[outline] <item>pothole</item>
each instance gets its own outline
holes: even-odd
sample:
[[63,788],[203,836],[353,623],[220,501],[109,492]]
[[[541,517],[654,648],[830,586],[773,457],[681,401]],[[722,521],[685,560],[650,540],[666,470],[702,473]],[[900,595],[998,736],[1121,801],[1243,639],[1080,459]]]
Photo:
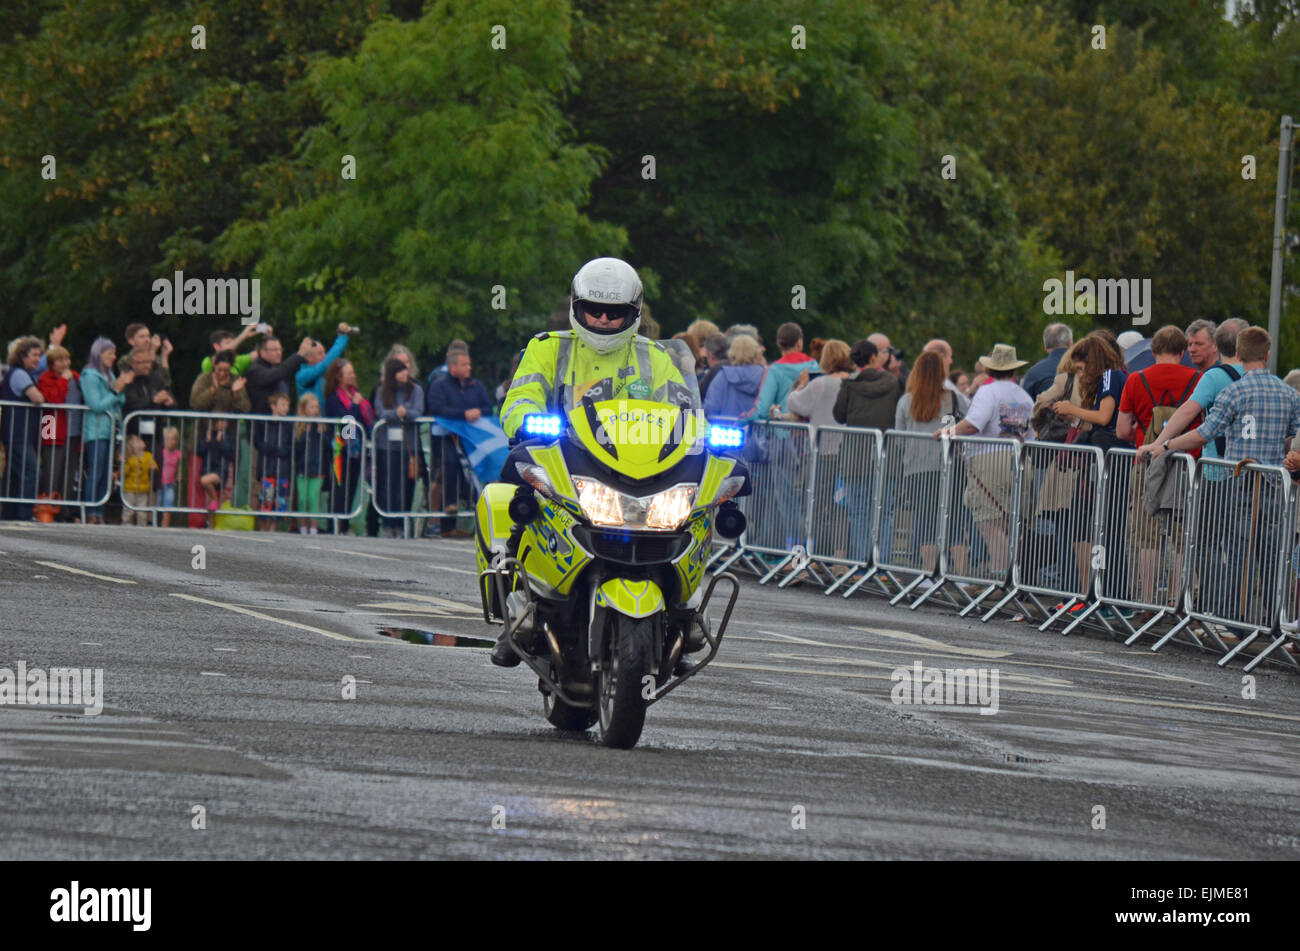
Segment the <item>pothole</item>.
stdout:
[[1012,753],[1004,753],[1004,761],[1012,763],[1025,763],[1032,764],[1047,763],[1048,759],[1030,757],[1022,754]]
[[419,645],[450,647],[491,648],[496,644],[492,640],[442,633],[407,627],[382,627],[377,630],[379,634]]

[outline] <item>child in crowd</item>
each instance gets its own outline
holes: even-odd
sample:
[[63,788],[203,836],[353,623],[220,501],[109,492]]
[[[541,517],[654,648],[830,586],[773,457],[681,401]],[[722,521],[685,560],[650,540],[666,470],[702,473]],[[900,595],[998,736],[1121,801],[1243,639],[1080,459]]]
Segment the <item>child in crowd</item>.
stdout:
[[143,510],[135,511],[131,508],[142,509],[149,507],[152,483],[152,473],[158,466],[151,453],[146,450],[144,440],[138,434],[127,438],[122,470],[122,495],[123,503],[121,525],[131,525],[133,518],[138,526],[149,525],[149,513]]
[[[325,478],[332,461],[332,433],[326,424],[298,422],[295,426],[294,460],[295,460],[297,504],[302,511],[314,513],[323,513],[322,494]],[[321,417],[321,405],[314,394],[307,393],[300,398],[296,415],[304,417]],[[318,528],[314,519],[299,519],[298,530],[300,534],[318,534]]]
[[[258,453],[259,511],[281,513],[288,511],[290,483],[293,466],[294,435],[293,425],[287,422],[256,422],[255,427],[256,436],[255,443]],[[290,402],[287,393],[275,392],[267,399],[273,416],[287,416]],[[257,526],[258,531],[274,531],[276,519],[258,518]]]
[[[200,482],[207,496],[207,508],[209,512],[216,512],[220,504],[220,496],[223,483],[231,480],[236,450],[233,433],[228,431],[226,419],[216,419],[211,422],[199,446],[202,463]],[[213,518],[209,516],[209,526]]]
[[[176,506],[176,488],[178,471],[182,456],[179,431],[174,427],[166,427],[163,432],[164,438],[163,460],[160,472],[160,489],[159,506],[165,510]],[[162,527],[171,527],[171,511],[164,511],[161,521]]]

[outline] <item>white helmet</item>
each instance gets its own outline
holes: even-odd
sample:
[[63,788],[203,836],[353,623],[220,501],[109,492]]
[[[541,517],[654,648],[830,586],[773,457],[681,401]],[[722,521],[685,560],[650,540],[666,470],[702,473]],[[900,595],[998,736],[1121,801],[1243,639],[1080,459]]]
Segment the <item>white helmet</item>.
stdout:
[[[620,259],[604,257],[587,262],[575,275],[571,289],[570,324],[580,339],[597,352],[609,353],[625,345],[636,333],[640,325],[643,296],[642,283],[632,267]],[[588,313],[625,317],[623,324],[617,328],[604,328],[589,326]]]

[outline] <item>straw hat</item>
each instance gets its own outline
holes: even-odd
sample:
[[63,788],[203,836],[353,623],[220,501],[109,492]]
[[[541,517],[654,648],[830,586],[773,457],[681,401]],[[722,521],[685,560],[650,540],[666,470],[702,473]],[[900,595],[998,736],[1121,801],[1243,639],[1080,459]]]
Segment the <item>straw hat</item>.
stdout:
[[995,344],[991,354],[979,358],[987,370],[1004,371],[1012,370],[1027,365],[1028,361],[1017,359],[1017,355],[1014,347],[1006,344]]

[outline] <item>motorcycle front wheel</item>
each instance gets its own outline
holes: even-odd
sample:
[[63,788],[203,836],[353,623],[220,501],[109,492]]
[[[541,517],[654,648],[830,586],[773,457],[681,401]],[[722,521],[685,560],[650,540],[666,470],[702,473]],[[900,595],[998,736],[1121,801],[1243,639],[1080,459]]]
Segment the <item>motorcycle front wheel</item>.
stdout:
[[634,619],[615,614],[611,632],[605,643],[605,655],[599,676],[598,693],[599,724],[602,743],[611,748],[630,749],[637,743],[643,729],[648,699],[645,695],[647,678],[654,687],[652,674],[653,618]]
[[574,707],[548,692],[543,695],[544,714],[549,722],[558,729],[568,731],[585,731],[596,723],[597,711],[591,707]]

